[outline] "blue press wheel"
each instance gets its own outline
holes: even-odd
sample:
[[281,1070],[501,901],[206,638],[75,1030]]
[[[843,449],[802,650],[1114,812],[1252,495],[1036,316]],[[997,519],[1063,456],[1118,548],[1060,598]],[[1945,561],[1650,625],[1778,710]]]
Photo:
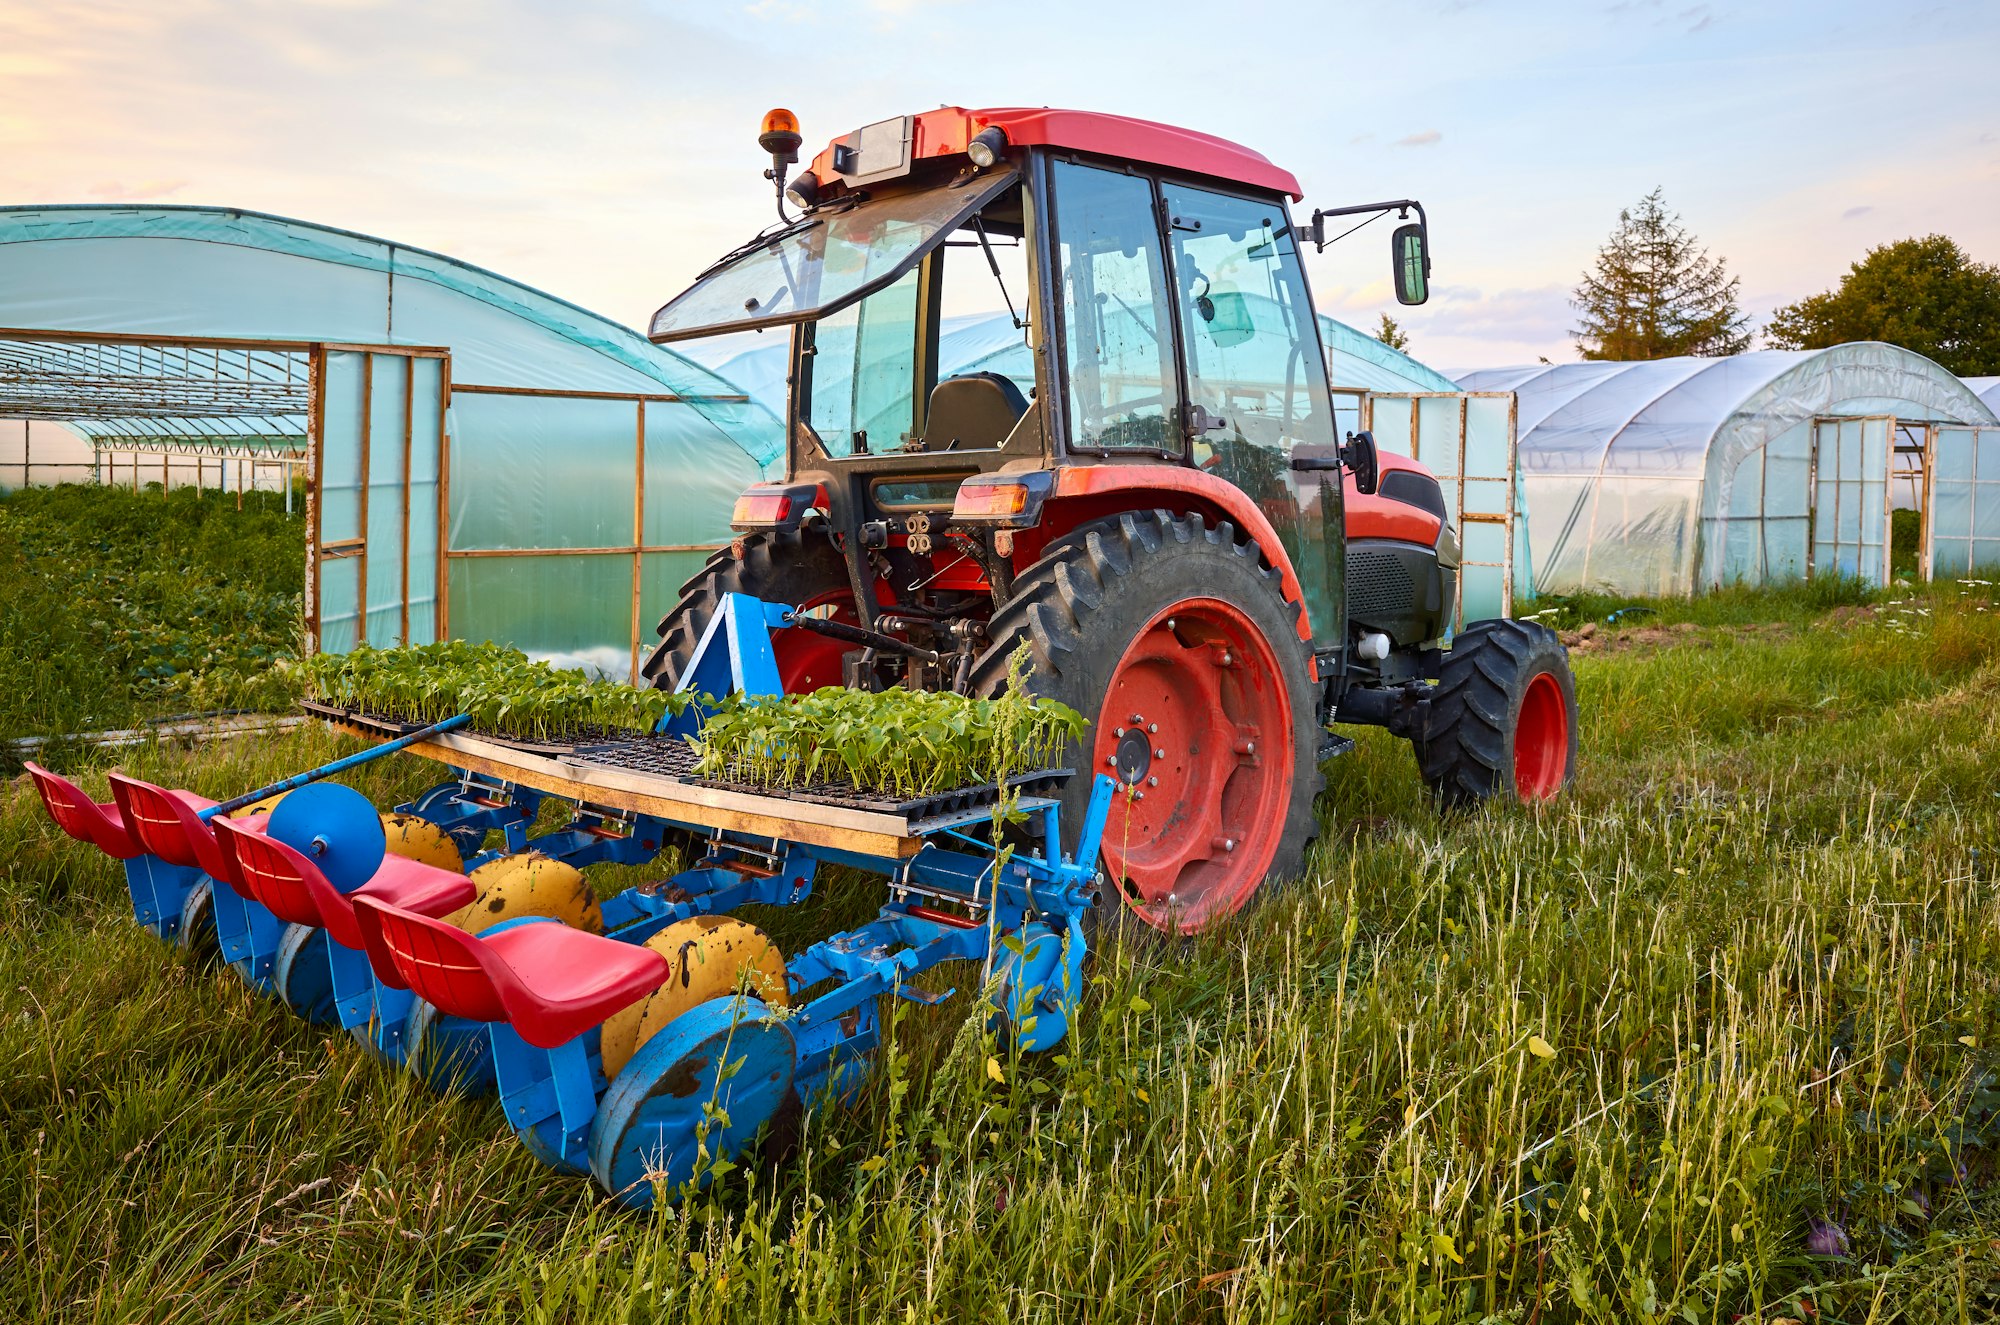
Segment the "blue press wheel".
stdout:
[[307,856],[336,890],[349,893],[371,879],[380,867],[388,846],[380,812],[361,793],[340,784],[321,782],[293,790],[272,810],[265,829],[268,836]]
[[690,1180],[705,1187],[709,1172],[695,1172],[704,1145],[708,1162],[734,1156],[792,1097],[796,1050],[791,1030],[756,999],[728,997],[711,1000],[681,1015],[640,1046],[600,1101],[590,1136],[590,1169],[600,1184],[627,1208],[650,1209],[660,1191],[671,1196]]
[[302,1019],[317,1025],[337,1025],[339,1021],[329,962],[328,937],[324,929],[291,924],[286,929],[274,962],[273,985],[280,998]]
[[433,1089],[449,1096],[468,1097],[493,1093],[497,1085],[486,1024],[445,1015],[421,996],[413,999],[405,1026],[406,1064]]
[[212,881],[202,875],[190,889],[183,903],[176,941],[204,966],[220,959],[220,943],[216,932],[213,912]]

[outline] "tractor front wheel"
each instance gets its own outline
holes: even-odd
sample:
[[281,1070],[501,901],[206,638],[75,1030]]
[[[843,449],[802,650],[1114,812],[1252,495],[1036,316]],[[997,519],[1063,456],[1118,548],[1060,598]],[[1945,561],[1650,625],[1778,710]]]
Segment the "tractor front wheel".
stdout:
[[1574,778],[1577,756],[1577,702],[1567,652],[1553,631],[1537,622],[1498,619],[1474,622],[1457,636],[1443,658],[1441,678],[1431,699],[1426,730],[1414,743],[1421,772],[1442,806],[1455,809],[1504,792],[1523,802],[1552,799]]
[[1319,734],[1307,647],[1295,628],[1300,609],[1282,596],[1280,577],[1229,524],[1149,510],[1093,522],[1059,538],[1015,581],[1013,597],[992,617],[989,648],[974,670],[972,693],[994,693],[1004,687],[1010,658],[1024,640],[1030,650],[1029,690],[1073,706],[1092,722],[1063,795],[1064,821],[1076,831],[1096,773],[1110,773],[1119,783],[1101,853],[1111,885],[1099,906],[1122,907],[1157,929],[1190,933],[1241,908],[1267,877],[1297,875],[1315,826],[1313,803],[1323,781],[1314,758]]

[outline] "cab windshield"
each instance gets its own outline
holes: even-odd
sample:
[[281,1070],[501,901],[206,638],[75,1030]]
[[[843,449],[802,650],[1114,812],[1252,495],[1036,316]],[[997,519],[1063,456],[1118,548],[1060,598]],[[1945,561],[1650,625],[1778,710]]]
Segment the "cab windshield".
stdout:
[[830,204],[791,227],[758,240],[720,262],[654,315],[649,335],[659,343],[821,318],[891,283],[911,269],[927,249],[1017,179],[1013,171],[1000,171],[934,188],[868,197],[853,205]]

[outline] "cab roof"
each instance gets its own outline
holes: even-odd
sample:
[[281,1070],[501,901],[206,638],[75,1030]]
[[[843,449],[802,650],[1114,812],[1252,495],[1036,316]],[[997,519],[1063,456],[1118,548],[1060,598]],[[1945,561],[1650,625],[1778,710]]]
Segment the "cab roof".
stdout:
[[[1121,115],[1053,108],[1008,107],[975,109],[948,106],[911,116],[911,161],[965,153],[971,138],[990,125],[1003,129],[1010,144],[1064,148],[1179,170],[1289,195],[1296,202],[1304,197],[1295,176],[1250,148],[1209,134]],[[812,160],[811,169],[825,187],[843,182],[833,165],[834,147],[855,137],[851,134],[830,144]]]

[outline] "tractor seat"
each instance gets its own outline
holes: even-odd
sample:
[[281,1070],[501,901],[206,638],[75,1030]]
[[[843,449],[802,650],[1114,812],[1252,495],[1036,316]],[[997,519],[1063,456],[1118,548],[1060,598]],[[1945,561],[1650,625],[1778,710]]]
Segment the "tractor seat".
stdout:
[[995,372],[979,372],[941,379],[932,390],[927,406],[923,450],[930,451],[993,449],[1003,444],[1027,411],[1029,405],[1016,384],[1010,378]]
[[332,886],[313,862],[290,846],[233,820],[217,819],[217,839],[222,850],[254,897],[282,921],[324,929],[334,942],[357,951],[366,946],[354,914],[354,898],[369,897],[423,916],[445,916],[471,902],[478,891],[466,876],[389,854],[374,875],[353,892],[345,895]]
[[386,983],[409,988],[447,1014],[477,1021],[510,1023],[527,1043],[549,1050],[567,1042],[664,984],[672,969],[666,958],[649,948],[593,935],[552,920],[528,921],[477,936],[366,895],[365,891],[353,894],[354,910],[373,966]]
[[[198,813],[219,803],[182,790],[170,790],[114,772],[108,776],[126,825],[141,847],[171,864],[195,868],[242,894],[244,886],[232,863],[218,845],[211,824],[200,819]],[[269,817],[261,813],[234,820],[238,826],[261,832]]]
[[145,848],[136,841],[128,830],[121,809],[116,802],[95,802],[75,784],[31,761],[25,761],[25,768],[32,778],[49,816],[64,833],[81,842],[95,846],[115,859],[128,860],[145,853]]

